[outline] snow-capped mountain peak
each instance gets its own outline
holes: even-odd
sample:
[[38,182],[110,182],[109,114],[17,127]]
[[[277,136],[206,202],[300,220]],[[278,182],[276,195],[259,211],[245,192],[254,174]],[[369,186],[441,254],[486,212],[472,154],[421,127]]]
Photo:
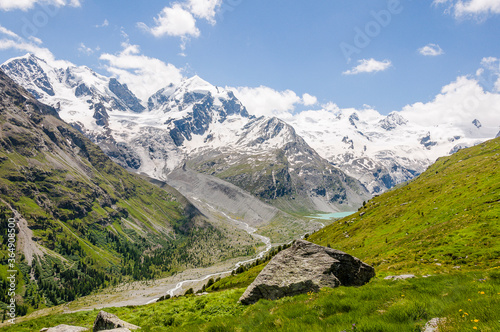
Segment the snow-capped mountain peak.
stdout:
[[[362,182],[371,193],[376,194],[414,177],[423,171],[438,158],[493,137],[498,131],[498,124],[481,122],[482,118],[471,118],[456,124],[444,122],[428,125],[429,119],[420,120],[415,112],[393,112],[385,116],[368,107],[360,110],[334,108],[330,110],[305,111],[285,121],[274,118],[251,116],[245,107],[230,90],[215,86],[197,76],[183,79],[179,84],[171,84],[158,91],[148,99],[146,110],[130,90],[115,79],[99,75],[88,68],[71,65],[57,67],[31,54],[5,62],[1,67],[7,74],[42,101],[57,108],[61,118],[75,126],[100,145],[106,153],[124,166],[159,179],[165,179],[168,174],[188,161],[196,160],[196,165],[210,174],[218,174],[232,165],[268,161],[275,166],[278,153],[286,158],[288,179],[299,175],[315,174],[321,169],[329,169],[334,166]],[[311,163],[318,165],[311,171],[305,171]],[[255,166],[241,167],[252,173]],[[228,155],[224,160],[216,159],[217,155]]]
[[193,76],[194,77],[183,79],[179,85],[179,88],[181,88],[185,90],[185,91],[189,91],[199,93],[211,92],[214,95],[218,93],[218,89],[214,86],[201,78],[197,75]]
[[30,53],[22,57],[11,59],[0,66],[3,71],[31,93],[39,100],[58,109],[60,116],[66,121],[86,130],[101,134],[109,122],[109,114],[115,112],[127,112],[134,113],[141,112],[145,109],[140,102],[130,90],[115,79],[106,77],[97,73],[85,66],[77,66],[64,61],[65,67],[58,67]]
[[409,122],[405,118],[398,113],[396,112],[392,112],[388,115],[382,120],[379,123],[382,128],[388,131],[396,129],[398,126],[402,126],[407,124]]
[[490,123],[486,126],[472,116],[468,121],[456,124],[450,123],[443,123],[430,126],[417,122],[413,114],[413,122],[401,114],[405,112],[393,112],[386,116],[369,109],[359,110],[355,112],[349,109],[342,110],[331,110],[305,111],[288,121],[306,141],[311,146],[322,156],[351,176],[357,178],[374,194],[381,193],[397,184],[411,179],[422,172],[438,158],[492,138],[498,131],[498,123]]
[[[168,180],[168,176],[188,164],[196,171],[218,176],[264,199],[298,199],[289,206],[297,205],[314,210],[335,211],[343,204],[352,209],[370,196],[360,183],[344,174],[319,155],[303,140],[289,124],[276,118],[250,116],[245,107],[232,91],[215,86],[196,76],[184,79],[178,84],[164,87],[149,98],[146,111],[128,88],[115,79],[102,76],[85,67],[70,66],[58,68],[28,56],[22,59],[13,59],[2,66],[8,75],[18,80],[20,84],[29,89],[41,100],[57,108],[62,119],[78,128],[94,141],[113,159],[125,167],[161,180]],[[347,121],[358,121],[357,115],[351,115]]]

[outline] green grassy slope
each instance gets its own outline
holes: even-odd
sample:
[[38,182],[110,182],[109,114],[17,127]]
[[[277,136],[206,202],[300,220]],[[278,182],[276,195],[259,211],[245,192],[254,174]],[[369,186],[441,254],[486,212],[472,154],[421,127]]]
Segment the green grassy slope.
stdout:
[[[5,281],[8,256],[7,245],[8,236],[7,219],[17,215],[20,222],[17,231],[17,265],[20,271],[17,288],[19,315],[30,309],[59,304],[89,293],[96,289],[122,280],[160,277],[190,267],[211,265],[221,260],[253,253],[252,243],[237,244],[224,232],[211,225],[200,212],[174,190],[168,192],[127,171],[113,163],[102,151],[79,132],[60,120],[55,110],[38,102],[0,71],[0,283]],[[0,291],[0,308],[4,307],[8,298],[3,287]]]
[[345,251],[373,265],[379,273],[393,273],[397,271],[415,272],[448,271],[455,269],[468,270],[478,270],[500,264],[500,137],[474,147],[462,150],[451,156],[440,159],[418,178],[407,184],[373,199],[357,213],[331,225],[312,235],[308,240],[321,245],[330,245],[334,248]]
[[[496,278],[491,278],[492,272],[463,273],[412,279],[397,282],[377,279],[362,287],[341,287],[334,289],[323,289],[318,293],[285,298],[275,301],[262,300],[252,306],[244,306],[237,303],[245,288],[233,289],[202,296],[190,296],[171,299],[145,306],[105,309],[124,320],[142,327],[141,331],[184,331],[188,332],[203,331],[329,331],[398,332],[420,332],[428,320],[438,317],[446,317],[446,322],[440,331],[498,331],[500,327],[500,275],[497,271]],[[43,328],[63,324],[91,327],[99,310],[67,314],[55,314],[17,323],[15,327],[18,332],[38,331]],[[0,331],[9,331],[9,327],[4,327]]]

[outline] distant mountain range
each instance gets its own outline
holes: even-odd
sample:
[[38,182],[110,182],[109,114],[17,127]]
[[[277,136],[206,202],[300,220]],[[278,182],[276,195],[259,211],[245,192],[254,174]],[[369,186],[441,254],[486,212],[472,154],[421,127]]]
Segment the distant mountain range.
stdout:
[[325,112],[314,117],[310,116],[311,112],[306,112],[300,115],[301,119],[296,118],[289,123],[296,128],[298,134],[323,157],[349,175],[361,181],[372,194],[379,194],[396,185],[411,179],[424,171],[440,157],[450,155],[461,149],[473,146],[499,135],[500,117],[498,123],[482,123],[473,114],[463,123],[459,123],[452,119],[445,125],[437,123],[431,126],[425,126],[412,122],[404,117],[404,112],[393,112],[384,117],[374,110],[350,111],[341,110],[337,112]]
[[61,118],[79,130],[96,143],[115,161],[126,168],[159,180],[168,181],[170,175],[187,168],[222,179],[239,187],[266,202],[287,211],[327,211],[354,210],[372,195],[380,193],[421,173],[440,156],[444,156],[494,137],[498,131],[498,124],[481,124],[480,120],[472,117],[468,125],[424,126],[412,123],[397,111],[385,116],[369,111],[349,111],[327,112],[320,118],[293,119],[286,122],[275,117],[253,117],[231,90],[214,86],[196,76],[183,80],[180,84],[167,86],[154,94],[146,101],[139,100],[130,90],[115,79],[99,75],[87,67],[67,66],[60,68],[29,54],[23,57],[11,59],[2,65],[1,69],[40,100],[56,108]]
[[61,118],[79,130],[96,143],[117,163],[135,172],[160,180],[167,181],[174,170],[189,168],[198,172],[218,177],[251,193],[260,199],[286,210],[296,212],[353,210],[371,195],[360,182],[349,176],[323,158],[302,139],[290,125],[276,118],[256,117],[249,115],[246,109],[231,91],[211,85],[197,76],[183,80],[179,85],[166,87],[155,93],[144,106],[126,86],[121,84],[115,79],[102,76],[85,67],[70,66],[65,68],[57,68],[31,54],[8,61],[0,68],[40,100],[56,108]]

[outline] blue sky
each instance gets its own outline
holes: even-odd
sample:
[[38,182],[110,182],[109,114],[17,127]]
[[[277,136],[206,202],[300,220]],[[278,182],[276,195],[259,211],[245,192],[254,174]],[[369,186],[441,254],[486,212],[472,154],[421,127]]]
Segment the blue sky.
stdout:
[[[280,111],[298,112],[305,109],[320,108],[332,102],[342,108],[361,108],[369,106],[384,114],[418,102],[429,103],[444,87],[463,75],[479,81],[487,91],[499,92],[500,85],[495,89],[500,69],[500,0],[325,0],[321,1],[259,0],[144,0],[0,0],[0,63],[29,51],[87,66],[104,75],[117,77],[143,98],[164,84],[197,74],[214,85],[238,88],[245,98],[260,98]],[[480,68],[486,73],[477,75]]]

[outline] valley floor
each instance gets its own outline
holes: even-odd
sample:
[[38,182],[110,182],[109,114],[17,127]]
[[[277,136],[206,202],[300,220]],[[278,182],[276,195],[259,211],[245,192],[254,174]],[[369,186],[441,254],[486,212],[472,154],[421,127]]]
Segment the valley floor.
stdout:
[[[209,275],[214,275],[213,278],[224,277],[231,273],[225,272],[221,273],[221,271],[229,271],[233,269],[236,263],[240,262],[242,258],[236,258],[205,268],[188,269],[170,277],[154,280],[126,283],[105,289],[95,294],[83,297],[71,302],[57,306],[38,310],[24,317],[17,318],[17,322],[21,322],[38,318],[43,316],[57,314],[66,314],[84,311],[114,307],[140,306],[153,303],[162,296],[166,295],[168,291],[175,289],[178,283],[187,280],[196,280],[201,279]],[[191,287],[195,289],[201,288],[203,284],[206,284],[208,279],[202,281],[185,283],[180,289],[176,290],[175,295],[184,294],[185,290]],[[10,325],[5,323],[0,323],[0,327]]]

